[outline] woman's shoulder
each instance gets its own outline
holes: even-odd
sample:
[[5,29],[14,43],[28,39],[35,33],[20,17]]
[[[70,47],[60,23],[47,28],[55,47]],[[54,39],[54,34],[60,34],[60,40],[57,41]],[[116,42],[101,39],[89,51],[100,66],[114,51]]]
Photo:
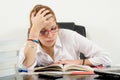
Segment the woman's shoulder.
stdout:
[[78,36],[82,36],[80,34],[73,30],[67,29],[59,29],[59,36],[64,36],[68,37],[66,36],[71,37],[69,36],[73,37]]
[[59,36],[60,38],[66,40],[64,39],[68,40],[69,39],[74,41],[75,40],[80,40],[85,39],[85,37],[75,31],[68,29],[60,29],[59,32]]
[[67,40],[75,37],[77,33],[75,31],[67,29],[60,29],[59,32],[59,37],[63,39],[67,39]]
[[75,33],[75,31],[68,29],[60,29],[59,32],[59,34],[65,34],[63,35],[71,34]]

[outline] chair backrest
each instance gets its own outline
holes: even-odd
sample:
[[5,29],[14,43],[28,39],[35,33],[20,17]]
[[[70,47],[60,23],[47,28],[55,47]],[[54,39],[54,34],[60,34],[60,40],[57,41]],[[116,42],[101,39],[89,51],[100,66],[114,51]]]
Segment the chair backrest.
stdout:
[[[61,28],[68,29],[75,31],[82,35],[86,37],[86,31],[84,26],[79,25],[75,25],[74,22],[58,22],[58,26]],[[85,59],[86,57],[82,54],[84,53],[80,53],[80,57],[81,59]]]
[[84,26],[80,25],[75,25],[74,22],[58,22],[59,27],[61,28],[73,30],[86,37],[86,31]]

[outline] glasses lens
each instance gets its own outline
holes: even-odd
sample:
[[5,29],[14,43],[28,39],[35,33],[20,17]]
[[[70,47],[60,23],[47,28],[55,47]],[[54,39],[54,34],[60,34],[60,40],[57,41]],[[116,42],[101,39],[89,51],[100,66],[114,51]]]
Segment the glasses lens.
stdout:
[[48,31],[47,30],[44,30],[40,31],[40,34],[43,35],[47,35],[48,33]]

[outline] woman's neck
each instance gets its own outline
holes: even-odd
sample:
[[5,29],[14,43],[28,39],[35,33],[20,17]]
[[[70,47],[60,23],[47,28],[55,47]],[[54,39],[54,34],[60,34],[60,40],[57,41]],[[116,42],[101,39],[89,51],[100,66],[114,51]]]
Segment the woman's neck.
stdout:
[[43,46],[42,47],[47,54],[53,59],[54,59],[54,46],[49,47]]
[[53,49],[54,46],[48,46],[50,47],[46,46],[45,46],[41,44],[41,47],[45,50],[49,50]]

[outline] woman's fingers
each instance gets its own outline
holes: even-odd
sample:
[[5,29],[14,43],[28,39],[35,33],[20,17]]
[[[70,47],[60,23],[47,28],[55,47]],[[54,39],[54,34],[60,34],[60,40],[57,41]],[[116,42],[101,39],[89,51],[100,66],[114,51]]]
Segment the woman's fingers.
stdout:
[[46,15],[50,13],[50,11],[48,10],[44,10],[41,14],[41,16],[45,17]]
[[36,12],[37,11],[33,11],[31,15],[31,19],[32,18],[35,16]]
[[53,24],[54,20],[55,20],[53,16],[50,12],[49,10],[45,10],[45,8],[42,8],[44,9],[40,9],[36,14],[36,11],[33,11],[33,13],[31,15],[32,24],[37,28],[41,30],[41,29],[50,25],[51,24]]
[[45,16],[45,19],[48,20],[54,16],[51,14],[49,14]]
[[51,14],[49,10],[45,10],[39,15],[41,15],[41,19],[42,18],[46,21],[50,19],[53,15]]
[[53,62],[56,64],[67,64],[67,61],[65,60],[61,61],[63,60],[61,60],[57,62]]
[[54,63],[58,64],[80,64],[82,62],[79,60],[62,60]]
[[[35,18],[41,21],[47,22],[46,21],[51,21],[52,20],[53,21],[53,19],[50,19],[51,18],[54,16],[50,13],[50,10],[46,10],[45,8],[43,8],[38,11],[37,14],[36,11],[33,11],[33,13],[31,14],[31,18]],[[50,19],[50,20],[49,19]]]
[[40,16],[38,15],[42,14],[42,12],[46,9],[44,8],[41,9],[37,12],[36,16]]

